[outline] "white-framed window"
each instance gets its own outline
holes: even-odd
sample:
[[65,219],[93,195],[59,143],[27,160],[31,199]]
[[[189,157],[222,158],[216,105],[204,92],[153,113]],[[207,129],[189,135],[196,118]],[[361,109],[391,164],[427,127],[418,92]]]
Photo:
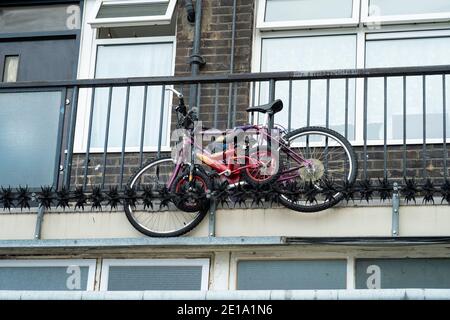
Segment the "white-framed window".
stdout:
[[103,259],[100,291],[151,291],[156,290],[160,291],[171,290],[197,290],[204,291],[208,290],[209,272],[209,259]]
[[394,0],[362,0],[362,16],[361,20],[366,24],[397,24],[413,22],[434,22],[449,21],[450,17],[450,2],[446,0]]
[[[175,34],[176,30],[175,21],[172,17],[174,3],[167,1],[127,1],[127,6],[140,5],[144,2],[159,3],[166,3],[170,12],[169,24],[159,25],[150,25],[146,23],[136,22],[132,15],[120,17],[121,21],[129,20],[134,22],[129,25],[124,24],[109,26],[85,23],[83,30],[78,78],[118,78],[168,76],[173,76],[175,67],[176,38]],[[108,134],[107,152],[118,152],[122,150],[125,116],[127,116],[126,141],[126,152],[136,152],[140,150],[141,142],[141,133],[144,132],[144,139],[143,143],[144,151],[157,151],[159,142],[161,111],[163,114],[161,128],[161,150],[165,151],[170,150],[170,107],[172,96],[168,92],[162,93],[163,86],[130,87],[127,111],[127,88],[113,88],[109,101],[109,88],[96,88],[95,93],[92,124],[90,140],[90,152],[103,152],[105,148],[106,134]],[[75,143],[75,152],[85,152],[88,144],[90,107],[92,99],[92,89],[81,89],[79,99],[80,103],[77,118],[77,131]],[[99,0],[88,0],[85,5],[85,16],[92,17],[98,14]],[[108,110],[110,110],[109,125],[108,129]],[[142,118],[144,111],[146,116],[143,123]]]
[[[312,71],[340,69],[450,65],[449,46],[450,22],[446,22],[431,15],[445,13],[450,1],[413,1],[410,8],[404,1],[362,0],[349,1],[361,10],[353,11],[352,17],[357,23],[350,24],[345,21],[337,24],[334,16],[318,20],[303,20],[293,23],[291,15],[303,16],[294,10],[292,14],[278,14],[290,7],[310,5],[308,10],[315,10],[316,4],[301,0],[280,1],[272,0],[274,5],[269,5],[269,0],[260,0],[256,2],[257,17],[254,41],[253,72],[299,71]],[[275,117],[275,122],[293,129],[308,125],[307,114],[311,114],[309,125],[328,126],[344,135],[347,126],[347,138],[357,145],[364,144],[364,79],[332,80],[293,81],[290,85],[288,81],[278,81],[275,90],[275,97],[284,100],[286,108]],[[446,80],[447,87],[443,88],[442,76],[426,76],[424,82],[422,77],[408,77],[406,83],[406,114],[403,111],[403,82],[401,78],[387,78],[387,139],[389,144],[403,144],[403,119],[406,115],[406,138],[408,143],[423,143],[424,104],[422,95],[425,87],[427,136],[427,143],[442,143],[443,133],[443,118],[450,120],[450,114],[443,115],[443,96],[450,96],[449,76]],[[369,145],[381,144],[384,140],[384,79],[368,79],[368,91],[367,136]],[[369,13],[369,5],[383,7],[395,23],[385,24],[382,20],[369,22],[366,18]],[[268,83],[256,87],[257,103],[267,103],[269,96]],[[271,9],[274,15],[279,15],[279,20],[268,25],[267,18]],[[292,99],[291,123],[288,122],[288,98]],[[345,7],[345,0],[335,0],[327,9],[338,3]],[[292,84],[292,97],[288,95]],[[449,129],[446,137],[450,137]],[[329,98],[327,106],[327,91]]]
[[135,26],[149,25],[170,24],[176,3],[176,0],[98,0],[96,4],[92,17],[88,22],[91,26],[96,28],[101,27],[112,27]]
[[359,21],[359,1],[351,0],[261,0],[259,4],[257,28],[263,30],[297,28],[311,28],[323,26],[333,27],[334,26],[348,26],[357,25]]
[[96,259],[76,260],[62,259],[36,260],[0,260],[0,290],[46,291],[94,291]]

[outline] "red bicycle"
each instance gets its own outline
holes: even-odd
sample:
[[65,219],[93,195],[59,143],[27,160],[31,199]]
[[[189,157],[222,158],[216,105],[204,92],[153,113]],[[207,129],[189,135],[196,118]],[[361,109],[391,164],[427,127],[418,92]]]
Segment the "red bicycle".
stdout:
[[[317,127],[309,127],[298,129],[288,133],[279,125],[270,130],[268,125],[275,114],[283,109],[283,101],[277,100],[266,105],[248,108],[247,112],[259,112],[265,114],[265,124],[240,126],[223,132],[199,128],[197,119],[194,111],[188,111],[182,94],[173,89],[169,89],[177,95],[179,102],[176,111],[178,117],[177,134],[179,141],[170,157],[162,157],[144,164],[130,179],[127,187],[149,192],[156,191],[162,194],[178,195],[173,202],[178,210],[169,207],[165,210],[150,210],[145,206],[135,207],[125,204],[125,211],[128,219],[135,228],[146,235],[156,237],[172,237],[187,233],[200,223],[210,208],[210,196],[215,181],[226,183],[229,190],[238,186],[261,187],[270,184],[301,186],[307,184],[317,193],[313,200],[305,194],[286,192],[279,196],[279,202],[286,207],[299,212],[317,212],[332,207],[342,200],[343,194],[337,191],[332,197],[319,195],[325,180],[337,185],[353,185],[357,174],[357,163],[354,151],[350,143],[340,134],[327,128]],[[208,146],[203,146],[205,140],[209,141]]]

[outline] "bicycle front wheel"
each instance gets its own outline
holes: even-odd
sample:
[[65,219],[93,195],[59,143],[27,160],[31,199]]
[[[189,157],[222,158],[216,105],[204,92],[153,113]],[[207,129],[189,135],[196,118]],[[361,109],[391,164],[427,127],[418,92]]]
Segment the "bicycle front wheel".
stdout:
[[351,185],[355,182],[357,174],[357,163],[354,151],[350,143],[340,134],[330,129],[318,127],[307,127],[290,132],[283,138],[288,142],[289,148],[282,157],[283,168],[278,181],[287,188],[280,197],[280,202],[285,206],[293,210],[303,212],[315,212],[324,210],[333,206],[342,200],[344,196],[341,190],[347,185]]
[[[190,212],[179,211],[170,200],[170,197],[163,197],[152,202],[152,204],[143,205],[135,207],[128,205],[124,207],[126,215],[130,223],[139,231],[147,236],[156,237],[174,237],[182,235],[190,231],[200,223],[208,211],[207,206],[198,211]],[[169,157],[164,157],[149,162],[143,165],[129,180],[128,186],[142,192],[149,192],[169,195],[168,183],[176,174],[176,161]]]

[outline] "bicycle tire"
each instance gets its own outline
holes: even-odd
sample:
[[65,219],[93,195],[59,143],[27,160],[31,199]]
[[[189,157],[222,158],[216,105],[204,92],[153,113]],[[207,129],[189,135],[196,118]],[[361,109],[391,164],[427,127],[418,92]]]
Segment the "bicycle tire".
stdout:
[[[143,226],[136,218],[133,214],[133,208],[129,205],[125,205],[124,208],[125,213],[128,220],[134,228],[143,234],[152,237],[176,237],[187,233],[196,227],[203,219],[207,213],[209,209],[209,207],[199,211],[197,215],[190,223],[179,229],[168,232],[162,232],[151,230],[147,227]],[[170,162],[176,163],[171,157],[161,157],[147,162],[138,169],[130,178],[128,182],[128,187],[131,188],[135,187],[135,184],[142,175],[152,167],[159,163],[172,161]]]
[[[320,133],[332,137],[338,141],[341,142],[349,158],[352,169],[347,180],[350,185],[354,184],[357,176],[358,166],[356,155],[353,148],[348,140],[336,131],[327,128],[319,127],[305,127],[292,131],[284,136],[284,140],[290,142],[293,138],[310,133]],[[283,195],[280,196],[280,203],[284,206],[294,211],[312,213],[322,211],[330,208],[334,206],[342,200],[344,195],[340,192],[334,199],[320,204],[307,206],[299,205],[287,199],[287,197]]]

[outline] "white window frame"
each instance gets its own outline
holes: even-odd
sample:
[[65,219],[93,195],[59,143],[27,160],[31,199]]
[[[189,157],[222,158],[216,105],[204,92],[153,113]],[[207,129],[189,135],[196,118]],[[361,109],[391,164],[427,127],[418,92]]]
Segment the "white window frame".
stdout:
[[209,259],[103,259],[102,264],[101,278],[100,287],[100,291],[108,291],[109,269],[112,266],[171,266],[183,267],[186,266],[198,266],[202,267],[201,286],[200,291],[207,291],[209,283],[209,267],[210,263]]
[[[88,22],[93,28],[108,27],[139,26],[150,25],[159,25],[170,24],[176,4],[176,0],[103,0],[97,0],[95,8],[92,12],[92,15]],[[168,3],[168,7],[166,13],[163,15],[136,17],[101,18],[96,18],[102,6],[110,6],[128,4],[126,5],[139,4],[143,3]]]
[[[173,43],[171,75],[175,75],[176,40],[176,36],[125,38],[105,39],[97,39],[97,29],[91,27],[89,23],[84,22],[81,40],[78,70],[78,79],[95,79],[98,47],[102,45],[124,45],[162,43]],[[79,93],[76,132],[74,146],[74,153],[85,153],[87,150],[87,145],[89,122],[89,113],[92,94],[90,89],[80,89]],[[164,111],[167,118],[167,130],[164,134],[166,135],[166,144],[161,145],[161,152],[171,152],[170,141],[172,113],[170,108]],[[92,11],[98,0],[87,0],[85,3],[85,15],[89,15]],[[157,145],[144,146],[143,152],[155,152],[159,150]],[[102,153],[106,150],[102,147],[95,148],[91,146],[89,153]],[[107,153],[122,152],[122,147],[108,147]],[[126,147],[124,152],[140,152],[140,147]],[[172,105],[173,96],[169,95],[168,106]],[[147,104],[147,108],[152,107]]]
[[88,277],[87,282],[86,291],[94,291],[95,280],[96,274],[96,260],[94,259],[37,259],[11,260],[0,260],[0,267],[12,267],[10,268],[18,267],[65,267],[75,266],[84,267],[88,267]]
[[379,25],[388,24],[401,24],[419,22],[423,23],[428,22],[444,22],[449,21],[450,17],[450,12],[421,14],[407,14],[401,15],[369,16],[369,8],[370,0],[362,0],[361,11],[361,21],[366,25],[381,24]]
[[[306,37],[357,34],[356,69],[364,69],[366,66],[366,39],[376,33],[379,39],[388,38],[397,32],[402,32],[407,31],[416,33],[421,36],[414,36],[411,38],[428,37],[425,33],[432,34],[439,32],[443,32],[450,31],[450,22],[438,24],[424,23],[427,21],[417,21],[423,23],[416,24],[406,23],[407,20],[403,21],[401,25],[387,25],[379,29],[369,26],[356,24],[347,28],[341,28],[350,25],[344,25],[340,24],[325,28],[329,24],[322,24],[320,29],[314,29],[312,25],[310,29],[305,30],[305,26],[301,25],[294,27],[286,27],[282,22],[269,28],[260,25],[263,18],[264,20],[264,15],[266,0],[256,0],[255,7],[258,17],[255,22],[254,26],[253,43],[252,72],[261,72],[262,43],[264,39],[275,38],[298,37]],[[364,78],[357,78],[355,86],[356,93],[355,100],[355,139],[351,143],[356,146],[364,146]],[[379,140],[368,140],[366,145],[371,146],[378,146],[384,144],[383,138]],[[387,145],[392,146],[399,145],[403,145],[403,140],[393,139],[387,139]],[[407,139],[407,144],[415,145],[424,143],[423,139]],[[362,11],[368,12],[368,0],[355,0],[354,3],[362,1]],[[426,139],[427,144],[442,143],[444,139]],[[256,85],[255,97],[259,97],[259,87]],[[255,116],[255,125],[259,117]],[[249,114],[249,122],[252,118]]]
[[267,4],[266,6],[267,0],[257,0],[257,15],[256,13],[257,21],[256,28],[262,31],[269,31],[274,29],[283,30],[295,28],[302,28],[306,29],[311,28],[325,28],[347,26],[354,26],[358,25],[359,21],[360,5],[360,0],[353,0],[352,18],[323,19],[304,20],[282,21],[266,22],[265,20]]

